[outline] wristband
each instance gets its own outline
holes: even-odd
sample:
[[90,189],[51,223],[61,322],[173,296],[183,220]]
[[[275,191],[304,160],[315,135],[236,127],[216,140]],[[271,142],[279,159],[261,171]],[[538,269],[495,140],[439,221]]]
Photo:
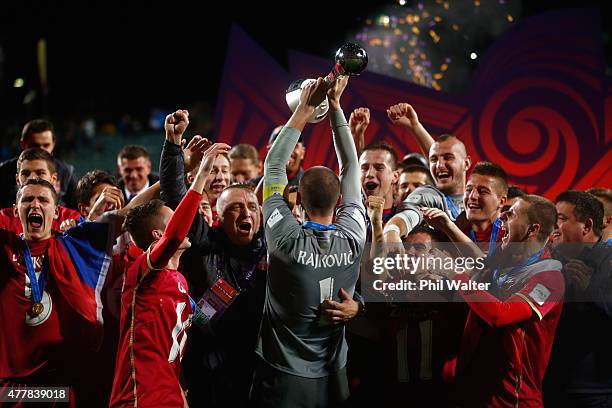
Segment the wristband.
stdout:
[[384,227],[383,232],[384,236],[385,235],[392,231],[395,231],[399,236],[400,234],[400,228],[396,225],[392,224],[388,224]]

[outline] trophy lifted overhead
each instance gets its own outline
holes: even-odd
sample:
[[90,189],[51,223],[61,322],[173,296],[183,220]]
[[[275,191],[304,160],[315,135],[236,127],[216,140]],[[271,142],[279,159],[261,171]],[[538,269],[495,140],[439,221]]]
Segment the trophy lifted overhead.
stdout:
[[[367,53],[365,49],[359,45],[354,43],[346,43],[338,49],[335,55],[335,64],[333,68],[330,72],[324,79],[329,85],[336,79],[341,76],[357,76],[367,67],[368,59]],[[298,79],[289,86],[286,92],[286,100],[291,111],[295,111],[298,104],[301,92],[302,86],[314,79]],[[327,99],[324,99],[322,103],[318,105],[309,120],[310,123],[317,123],[324,119],[328,111],[329,107]]]

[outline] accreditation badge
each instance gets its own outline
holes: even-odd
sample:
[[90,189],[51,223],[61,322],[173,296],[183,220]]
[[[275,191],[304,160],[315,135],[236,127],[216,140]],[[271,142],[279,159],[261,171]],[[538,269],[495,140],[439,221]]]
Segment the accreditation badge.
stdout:
[[213,319],[219,319],[235,299],[239,293],[235,288],[230,285],[227,281],[222,278],[218,278],[215,282],[204,294],[197,303],[192,322],[201,327],[207,327]]

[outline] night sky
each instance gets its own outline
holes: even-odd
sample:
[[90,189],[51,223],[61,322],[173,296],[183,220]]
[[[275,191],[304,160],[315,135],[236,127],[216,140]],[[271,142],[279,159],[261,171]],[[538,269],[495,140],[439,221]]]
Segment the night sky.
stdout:
[[[308,7],[287,3],[281,6],[255,2],[246,5],[228,1],[223,2],[220,11],[213,12],[211,6],[188,6],[176,1],[154,6],[144,2],[130,3],[106,2],[93,6],[84,3],[56,5],[27,2],[12,2],[20,4],[4,4],[0,19],[0,45],[3,51],[3,60],[0,64],[0,107],[3,113],[0,119],[2,126],[42,114],[41,98],[35,101],[29,111],[21,102],[30,86],[39,91],[36,63],[36,41],[42,37],[47,38],[49,90],[49,115],[54,118],[66,118],[92,114],[110,118],[121,114],[146,115],[152,107],[171,109],[202,100],[214,107],[224,62],[228,36],[232,22],[238,23],[283,66],[287,66],[287,49],[294,49],[328,58],[332,61],[334,52],[345,40],[348,33],[354,33],[362,27],[365,17],[374,14],[381,6],[393,2],[379,2],[375,5],[355,5],[349,2],[308,1]],[[558,1],[524,1],[522,9],[522,17],[565,6],[594,6],[598,2]],[[12,87],[16,76],[25,78],[25,87],[17,89]],[[603,38],[609,60],[610,39],[608,31]],[[602,9],[602,22],[610,22],[610,12]],[[484,39],[477,47],[485,49],[494,38]]]

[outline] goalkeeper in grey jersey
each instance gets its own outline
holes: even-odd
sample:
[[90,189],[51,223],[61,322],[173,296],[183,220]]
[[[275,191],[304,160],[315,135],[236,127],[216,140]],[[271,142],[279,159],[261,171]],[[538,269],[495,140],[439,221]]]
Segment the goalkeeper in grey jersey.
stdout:
[[[320,317],[319,309],[323,300],[332,298],[338,301],[338,289],[343,288],[352,296],[359,273],[359,264],[366,238],[365,213],[360,192],[360,172],[354,142],[339,103],[340,97],[348,81],[347,77],[333,82],[330,87],[320,78],[304,87],[297,109],[279,135],[265,160],[264,185],[264,223],[269,257],[266,296],[260,334],[256,352],[260,358],[255,371],[251,397],[254,406],[287,407],[332,406],[341,405],[348,397],[346,370],[347,346],[344,335],[344,326],[331,324]],[[327,167],[317,166],[304,171],[298,191],[306,222],[301,226],[293,216],[282,196],[287,180],[285,164],[295,145],[305,124],[316,106],[324,99],[326,91],[329,99],[331,124],[334,134],[334,143],[340,166],[340,177]],[[334,212],[341,193],[341,204],[334,216]]]

